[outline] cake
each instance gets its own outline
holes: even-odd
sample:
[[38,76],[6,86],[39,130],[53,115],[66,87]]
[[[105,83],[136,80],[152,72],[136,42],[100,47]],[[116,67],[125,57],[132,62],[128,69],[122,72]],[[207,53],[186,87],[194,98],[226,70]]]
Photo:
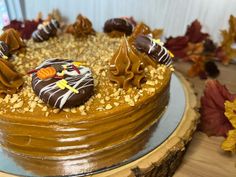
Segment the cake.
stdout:
[[[141,150],[150,136],[153,129],[164,112],[169,100],[169,91],[171,75],[173,69],[171,65],[171,54],[160,42],[152,38],[151,30],[139,25],[133,27],[131,36],[113,37],[104,33],[95,33],[89,20],[80,15],[75,23],[69,26],[66,33],[62,32],[55,37],[55,29],[60,26],[54,21],[46,24],[54,23],[56,28],[52,27],[53,33],[50,32],[50,28],[43,26],[33,33],[34,40],[25,41],[25,52],[12,53],[13,58],[8,61],[4,58],[0,63],[1,75],[0,79],[1,83],[0,93],[4,93],[0,101],[0,144],[8,152],[25,158],[29,160],[52,165],[62,162],[74,162],[74,165],[69,164],[67,168],[77,164],[76,173],[84,173],[91,172],[108,167],[126,160]],[[56,82],[63,80],[74,79],[77,79],[74,84],[66,83],[66,87],[61,88]],[[75,173],[75,171],[60,170],[60,173],[66,175]],[[79,87],[77,82],[81,83],[86,74],[87,83]],[[75,67],[76,74],[69,75],[71,65]],[[45,78],[40,76],[39,70],[43,72],[51,72],[51,76],[47,73]],[[52,89],[44,88],[53,83]],[[58,168],[65,168],[66,165],[58,165]],[[56,89],[57,95],[49,91]],[[82,36],[77,34],[86,29]],[[17,76],[12,80],[11,73]],[[63,97],[68,92],[71,96]],[[59,75],[62,71],[66,70],[63,75]],[[123,27],[119,34],[124,32]],[[130,31],[131,25],[127,25]],[[21,49],[23,45],[19,45]]]

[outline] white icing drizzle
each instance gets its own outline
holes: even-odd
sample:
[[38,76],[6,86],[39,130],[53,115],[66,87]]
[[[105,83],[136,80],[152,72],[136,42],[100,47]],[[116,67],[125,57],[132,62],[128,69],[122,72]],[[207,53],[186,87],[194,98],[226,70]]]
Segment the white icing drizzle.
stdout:
[[52,19],[51,21],[54,27],[57,28],[58,28],[56,21],[57,20]]
[[[65,74],[69,76],[64,79],[67,81],[67,84],[79,91],[84,88],[93,86],[93,82],[90,82],[93,80],[92,75],[92,74],[89,68],[82,66],[81,66],[77,69],[80,71],[80,75],[75,71],[72,70],[72,60],[63,61],[54,59],[49,59],[44,62],[36,68],[37,70],[43,67],[51,65],[67,65],[67,70],[70,70],[65,72]],[[50,100],[54,94],[55,94],[62,90],[56,85],[57,81],[47,85],[39,91],[38,97],[42,99],[44,95],[45,94],[49,92],[50,92],[50,94],[46,101],[47,101],[47,105],[50,101]],[[75,93],[72,91],[68,89],[66,92],[57,98],[54,104],[54,108],[55,107],[59,104],[59,108],[61,109],[66,104],[67,100],[71,98]],[[35,89],[38,85],[40,82],[44,82],[45,81],[38,79],[40,78],[35,78],[33,82],[34,88]]]
[[0,56],[2,57],[6,56],[5,55],[3,51],[5,50],[3,46],[2,45],[1,43],[0,45],[1,49],[0,50]]
[[[68,90],[65,94],[59,97],[55,103],[54,105],[55,107],[57,103],[60,99],[61,100],[60,103],[59,108],[61,109],[65,104],[69,97],[74,94],[71,90]],[[90,77],[92,75],[89,73],[86,74],[72,87],[75,88],[79,91],[81,88],[79,88],[81,87],[77,88],[79,84],[80,84],[86,79]],[[70,83],[69,85],[71,85]]]
[[[160,56],[160,59],[159,57],[158,62],[160,62],[168,66],[170,66],[172,62],[172,59],[168,51],[164,46],[157,43],[158,42],[153,41],[152,36],[153,35],[147,35],[150,40],[152,44],[152,45],[149,49],[148,54],[150,54],[154,47],[158,47],[156,48],[160,47],[160,52],[159,50],[158,56]],[[163,52],[164,50],[164,54]]]
[[1,57],[6,56],[4,54],[0,49],[0,55]]
[[51,26],[52,24],[54,28],[57,29],[58,29],[58,26],[56,20],[52,19],[49,24],[45,25],[41,24],[38,26],[38,30],[33,33],[32,37],[36,39],[40,39],[38,40],[43,41],[44,39],[45,38],[41,35],[40,34],[40,30],[43,30],[46,34],[50,36],[50,35],[52,31],[50,30],[53,30]]

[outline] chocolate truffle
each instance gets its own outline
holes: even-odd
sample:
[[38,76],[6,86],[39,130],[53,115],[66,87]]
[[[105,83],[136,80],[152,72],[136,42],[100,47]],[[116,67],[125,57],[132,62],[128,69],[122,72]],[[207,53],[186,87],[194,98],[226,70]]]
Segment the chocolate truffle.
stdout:
[[104,28],[104,32],[109,33],[113,31],[116,31],[121,32],[127,35],[130,35],[132,32],[134,27],[133,25],[128,19],[124,18],[114,18],[107,20],[105,23]]
[[141,52],[143,52],[158,63],[163,64],[165,64],[169,66],[172,62],[172,58],[171,56],[172,54],[163,46],[159,40],[157,40],[153,39],[151,35],[145,35],[141,34],[137,36],[134,42],[135,47]]
[[49,22],[49,23],[45,25],[41,24],[39,25],[37,30],[33,32],[32,37],[35,42],[42,42],[49,39],[51,37],[57,36],[56,35],[57,33],[57,29],[60,27],[59,22],[53,19]]

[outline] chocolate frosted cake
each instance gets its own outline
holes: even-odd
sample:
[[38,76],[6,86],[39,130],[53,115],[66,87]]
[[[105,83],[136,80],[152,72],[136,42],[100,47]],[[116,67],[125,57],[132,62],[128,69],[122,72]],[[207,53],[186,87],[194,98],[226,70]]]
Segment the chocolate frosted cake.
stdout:
[[[168,104],[170,82],[172,70],[171,61],[171,53],[164,48],[161,44],[145,34],[138,34],[113,38],[105,33],[94,32],[89,22],[92,33],[83,33],[82,37],[78,34],[84,26],[80,24],[82,16],[80,16],[77,22],[68,28],[66,33],[62,32],[55,37],[55,34],[42,41],[38,34],[47,33],[46,27],[41,27],[33,35],[34,40],[26,41],[25,53],[13,53],[14,60],[0,62],[1,73],[0,82],[0,93],[4,93],[0,102],[0,143],[8,152],[22,156],[33,161],[42,160],[51,164],[66,161],[74,161],[77,165],[76,172],[90,172],[116,164],[125,160],[140,151],[151,134],[152,128],[157,123]],[[11,81],[13,72],[20,72],[15,78],[15,84]],[[61,169],[60,174],[70,174],[74,173]],[[9,66],[3,62],[10,62],[14,67]],[[70,30],[74,32],[69,34]]]

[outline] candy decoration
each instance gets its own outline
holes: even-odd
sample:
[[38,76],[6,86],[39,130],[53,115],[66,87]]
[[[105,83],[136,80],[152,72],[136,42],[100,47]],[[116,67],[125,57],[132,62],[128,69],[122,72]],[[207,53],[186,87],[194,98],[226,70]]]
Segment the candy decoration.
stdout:
[[78,68],[74,65],[72,65],[72,67],[79,75],[80,73],[80,72]]
[[113,18],[108,20],[107,20],[104,25],[104,32],[106,33],[110,33],[114,31],[117,31],[123,33],[127,35],[130,35],[132,32],[134,28],[134,25],[126,18]]
[[37,77],[42,80],[49,79],[49,78],[53,78],[56,74],[56,69],[53,67],[47,67],[45,68],[41,68],[41,69],[37,71]]
[[170,66],[172,62],[172,58],[174,55],[168,50],[163,46],[163,42],[162,42],[158,39],[153,39],[151,35],[145,35],[141,34],[137,36],[134,42],[135,47],[141,52],[143,52],[145,53],[156,62],[162,64],[166,64],[164,65]]
[[[77,66],[80,64],[72,60],[52,59],[46,60],[32,71],[32,88],[36,95],[43,101],[47,104],[53,107],[61,109],[64,108],[70,108],[78,106],[85,102],[93,95],[94,83],[91,70],[87,67],[83,66]],[[45,75],[44,71],[49,69],[47,68],[53,68],[54,72],[54,76],[52,75],[47,79],[43,80],[39,78],[37,72],[40,73],[42,72],[44,76]]]
[[1,41],[0,42],[0,58],[7,59],[9,54],[9,48],[7,44],[5,42]]
[[52,37],[56,36],[57,32],[57,29],[60,27],[59,22],[53,19],[49,22],[49,23],[45,25],[41,24],[38,27],[39,29],[33,32],[32,37],[35,42],[42,42],[49,39],[51,37]]
[[77,92],[79,91],[67,84],[69,83],[64,79],[61,80],[56,83],[56,84],[60,89],[65,90],[63,89],[67,88],[73,92],[75,93],[79,93]]

